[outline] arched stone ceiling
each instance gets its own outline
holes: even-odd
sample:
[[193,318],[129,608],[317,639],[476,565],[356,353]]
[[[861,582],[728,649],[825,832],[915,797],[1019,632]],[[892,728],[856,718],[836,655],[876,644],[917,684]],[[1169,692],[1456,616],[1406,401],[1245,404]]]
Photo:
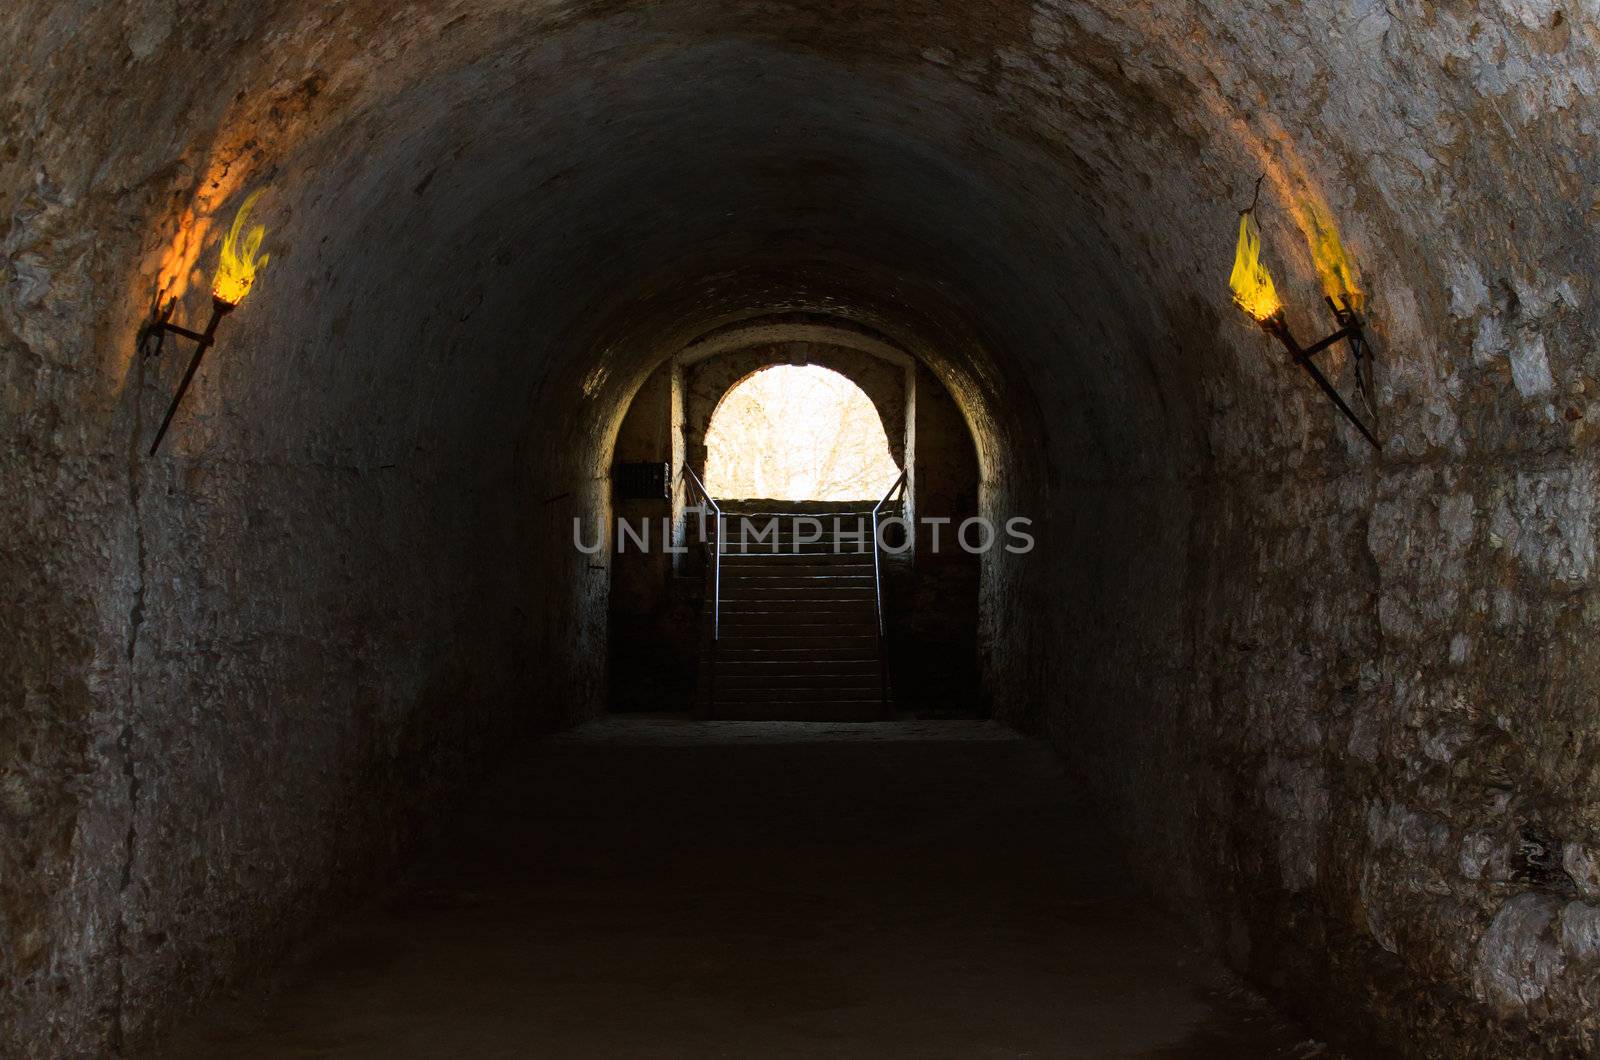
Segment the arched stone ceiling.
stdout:
[[[1073,459],[1129,465],[1325,442],[1326,410],[1296,396],[1225,301],[1233,215],[1264,172],[1268,246],[1303,331],[1321,327],[1304,235],[1317,216],[1337,223],[1361,266],[1387,359],[1384,387],[1398,445],[1413,453],[1463,444],[1436,397],[1455,368],[1437,340],[1493,308],[1496,285],[1532,290],[1523,306],[1587,310],[1571,223],[1585,211],[1587,121],[1576,108],[1594,73],[1583,53],[1591,28],[1535,3],[1507,12],[1328,3],[1269,9],[1167,4],[808,5],[618,4],[211,5],[200,11],[157,3],[77,12],[64,5],[11,26],[10,42],[25,61],[8,118],[39,181],[16,200],[9,245],[25,255],[77,220],[119,218],[90,254],[96,302],[119,306],[118,328],[131,327],[185,209],[229,213],[242,190],[264,184],[275,265],[233,340],[263,343],[260,357],[240,355],[240,415],[294,405],[318,445],[365,447],[475,445],[444,425],[455,412],[509,431],[538,395],[628,388],[642,369],[619,352],[637,331],[700,330],[722,318],[783,305],[838,306],[861,318],[954,335],[947,374],[975,394],[1031,385]],[[354,402],[383,410],[384,428],[343,415]],[[240,422],[240,445],[267,445]]]

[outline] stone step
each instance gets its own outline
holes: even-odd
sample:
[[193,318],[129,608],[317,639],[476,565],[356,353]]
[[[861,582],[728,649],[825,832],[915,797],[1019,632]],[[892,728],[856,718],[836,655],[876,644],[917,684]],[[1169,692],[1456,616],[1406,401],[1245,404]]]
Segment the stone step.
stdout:
[[[792,637],[729,637],[725,635],[717,644],[714,656],[721,662],[779,662],[792,660],[800,663],[861,660],[877,662],[876,637],[832,638],[823,635]],[[702,658],[711,658],[708,652]]]
[[757,664],[764,664],[774,669],[786,669],[803,671],[812,666],[825,667],[848,664],[859,664],[876,670],[878,659],[875,651],[870,649],[805,649],[776,653],[768,649],[743,650],[720,646],[714,651],[701,654],[701,663],[720,667],[736,666],[748,669]]
[[803,568],[799,570],[774,571],[762,570],[758,571],[727,569],[723,570],[722,585],[725,590],[731,585],[740,586],[814,588],[845,588],[864,587],[870,589],[874,587],[875,580],[870,572],[862,573],[849,572],[845,573]]
[[878,656],[876,648],[795,648],[786,652],[775,652],[769,648],[742,648],[718,647],[717,652],[701,654],[701,662],[708,666],[714,663],[718,666],[743,665],[747,663],[764,663],[801,669],[811,665],[828,666],[837,663],[868,663],[877,667]]
[[[786,531],[776,534],[768,533],[758,537],[754,529],[742,537],[736,528],[731,528],[725,536],[726,549],[739,545],[763,545],[769,548],[776,542],[787,546],[797,541],[807,544],[832,544],[836,542],[842,546],[866,545],[871,543],[870,526],[864,527],[859,542],[853,526],[842,527],[840,533],[836,535],[830,531],[823,534],[820,538],[813,534],[795,535]],[[699,547],[715,543],[716,537],[713,533],[703,539],[696,533],[691,533],[686,540],[686,547]]]
[[[796,556],[851,556],[872,558],[871,538],[868,534],[866,540],[857,541],[847,536],[836,541],[829,538],[819,541],[798,541],[793,538],[763,538],[759,540],[753,536],[739,540],[738,536],[732,536],[722,543],[722,556]],[[689,540],[685,547],[693,551],[709,551],[714,541]]]
[[724,583],[720,591],[725,613],[730,602],[742,603],[754,601],[824,603],[850,603],[861,601],[873,604],[876,598],[874,588],[870,582],[859,586],[793,586],[780,584],[770,585],[744,582]]
[[727,542],[722,551],[723,557],[790,556],[802,555],[807,556],[834,555],[871,559],[872,552],[869,546],[859,544],[853,541],[793,543],[789,542],[753,541],[741,542],[735,539]]
[[753,721],[778,720],[812,722],[860,722],[880,720],[890,716],[881,701],[837,701],[811,700],[805,701],[727,702],[714,705],[709,716],[715,719]]
[[781,684],[776,682],[760,686],[729,686],[727,682],[716,680],[714,692],[715,700],[720,703],[742,703],[768,701],[803,702],[810,700],[824,700],[836,702],[882,702],[881,688],[876,682],[854,686],[832,686],[824,684]]
[[732,658],[720,652],[715,660],[717,676],[764,677],[783,677],[864,675],[876,680],[879,671],[876,659],[824,658],[811,657],[784,659],[761,658],[757,659]]
[[[741,537],[738,522],[733,523],[721,544],[720,639],[703,641],[701,656],[702,690],[712,717],[757,719],[868,720],[885,716],[878,628],[875,557],[869,545],[857,542],[855,521],[845,518],[837,538],[826,519],[822,540],[813,540],[815,526],[805,526],[801,540],[785,518],[775,536],[759,541],[752,533]],[[769,513],[760,511],[751,515],[759,526]],[[709,615],[714,601],[707,595],[704,614]]]
[[[766,624],[785,621],[803,625],[845,620],[860,624],[873,624],[876,620],[876,606],[871,596],[861,599],[782,599],[769,597],[758,599],[724,599],[721,604],[721,618],[724,625],[745,623]],[[706,606],[706,614],[712,613],[709,602]]]
[[[875,504],[869,503],[864,505],[855,504],[835,509],[808,511],[773,507],[747,510],[739,507],[723,507],[722,511],[724,519],[731,520],[743,519],[762,520],[777,518],[786,521],[797,518],[814,518],[826,521],[836,517],[841,519],[855,517],[870,518]],[[688,517],[692,520],[696,517],[692,514]],[[711,518],[708,514],[708,524]]]
[[737,672],[742,674],[771,673],[845,672],[876,675],[879,671],[879,660],[875,654],[869,656],[859,652],[835,653],[796,652],[787,657],[772,657],[769,653],[736,655],[720,649],[714,654],[703,654],[700,660],[702,665],[713,666],[719,672]]
[[[728,540],[737,540],[742,533],[749,538],[760,537],[769,540],[775,535],[781,538],[812,537],[853,536],[858,530],[869,535],[873,521],[869,518],[842,517],[836,523],[831,519],[822,521],[821,525],[810,523],[793,524],[786,519],[774,524],[762,519],[741,520],[731,519],[725,521],[722,529]],[[699,526],[691,525],[687,530],[693,539],[702,539]],[[712,539],[717,535],[715,530],[708,522],[703,539]]]
[[879,680],[875,667],[868,673],[827,674],[823,673],[789,674],[765,674],[731,673],[719,666],[714,676],[717,697],[724,698],[740,692],[774,694],[779,690],[806,691],[827,689],[829,696],[839,692],[844,698],[855,698],[858,693],[868,693],[875,696],[879,694]]
[[817,620],[805,621],[786,613],[778,613],[762,618],[753,619],[747,615],[725,616],[720,638],[721,642],[746,641],[753,643],[772,643],[778,641],[846,641],[853,645],[869,640],[875,645],[878,631],[873,615],[862,615],[848,622],[838,615],[829,615]]
[[[848,625],[876,628],[877,612],[872,600],[818,600],[782,601],[741,600],[723,600],[721,607],[721,621],[724,629],[761,626],[784,625],[807,627]],[[703,615],[708,620],[714,616],[708,607]],[[863,632],[852,628],[851,633]]]
[[[859,607],[854,610],[818,610],[801,613],[788,610],[761,612],[730,611],[725,601],[721,622],[720,639],[724,640],[745,637],[809,637],[824,636],[858,638],[876,637],[878,630],[875,611],[869,607]],[[710,624],[712,617],[708,611],[704,620]]]
[[775,555],[755,553],[751,554],[728,554],[723,557],[722,573],[724,578],[732,576],[809,576],[834,574],[872,578],[874,567],[870,553],[808,553]]
[[[853,608],[810,608],[817,601],[804,601],[809,610],[802,611],[787,607],[764,611],[738,610],[738,606],[754,601],[724,601],[722,613],[722,636],[725,640],[730,635],[752,637],[813,637],[874,638],[878,631],[876,611],[869,602],[852,601]],[[702,618],[708,623],[713,617],[708,609]]]
[[[787,563],[835,563],[872,565],[872,554],[870,550],[834,551],[830,550],[821,553],[813,552],[798,553],[792,552],[780,552],[780,562]],[[724,559],[728,564],[769,562],[761,552],[724,552]],[[854,541],[844,543],[853,545]]]
[[793,602],[797,605],[807,601],[828,600],[857,602],[864,601],[875,606],[877,589],[869,579],[864,583],[840,585],[814,584],[792,584],[778,581],[766,582],[759,580],[724,580],[720,594],[725,608],[730,601],[745,604],[767,600]]

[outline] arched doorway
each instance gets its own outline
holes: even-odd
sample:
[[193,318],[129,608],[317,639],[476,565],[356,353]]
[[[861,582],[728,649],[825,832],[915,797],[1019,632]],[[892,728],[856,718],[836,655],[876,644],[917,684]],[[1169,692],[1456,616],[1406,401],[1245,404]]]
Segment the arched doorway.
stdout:
[[893,485],[901,470],[892,456],[882,420],[868,395],[845,375],[824,366],[782,364],[760,369],[735,384],[716,406],[704,439],[707,453],[704,481],[712,494],[718,498],[799,501],[877,501]]
[[[849,551],[851,530],[905,474],[895,499],[910,524],[885,532],[904,551],[882,553],[878,570],[865,566],[880,589],[891,709],[896,716],[957,717],[989,713],[979,674],[979,574],[982,558],[957,547],[953,529],[978,511],[980,469],[974,435],[953,396],[919,357],[891,344],[834,329],[768,327],[695,343],[670,356],[640,386],[618,430],[613,456],[615,477],[647,464],[670,486],[641,497],[625,490],[613,477],[613,510],[618,518],[653,527],[656,548],[644,550],[614,535],[610,559],[608,687],[613,712],[705,711],[708,650],[705,633],[707,554],[688,476],[698,475],[731,516],[753,516],[752,534],[780,514],[780,538],[798,516],[821,519],[839,550]],[[670,526],[678,554],[663,553],[664,526]],[[810,578],[846,571],[772,572]],[[787,587],[811,589],[821,584],[790,582]],[[848,630],[813,630],[838,638]]]

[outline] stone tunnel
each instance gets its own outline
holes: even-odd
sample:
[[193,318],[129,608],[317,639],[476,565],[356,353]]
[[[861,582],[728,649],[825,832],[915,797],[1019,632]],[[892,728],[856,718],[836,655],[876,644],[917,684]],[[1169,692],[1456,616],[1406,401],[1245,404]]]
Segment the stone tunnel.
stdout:
[[[1,13],[0,408],[0,1054],[31,1057],[137,1055],[180,1041],[205,1013],[292,973],[327,935],[412,877],[494,807],[565,838],[523,848],[532,913],[591,805],[626,815],[632,799],[716,818],[723,801],[671,802],[697,780],[659,764],[682,753],[755,784],[733,831],[805,814],[794,793],[906,806],[858,856],[923,858],[915,838],[981,813],[1002,866],[967,893],[1016,915],[964,952],[988,1022],[1035,996],[1083,1017],[1038,1039],[954,1037],[928,1054],[1159,1055],[1274,1056],[1265,1045],[1167,1053],[1070,966],[1074,873],[1105,865],[1106,909],[1138,908],[1296,1041],[1367,1057],[1593,1056],[1600,1048],[1600,623],[1599,105],[1600,10],[1589,0],[1255,2],[555,0],[18,1]],[[847,332],[902,351],[953,404],[975,452],[979,515],[1031,518],[1036,548],[985,552],[978,567],[970,741],[917,720],[828,728],[751,724],[746,742],[695,734],[745,723],[607,720],[610,561],[572,548],[573,520],[609,521],[616,440],[634,397],[660,367],[706,336],[765,326]],[[508,1028],[500,1015],[446,1013],[402,1055],[471,1055],[467,1025],[523,1034],[520,1055],[890,1055],[882,1008],[863,1002],[826,1037],[760,1035],[747,1024],[800,989],[781,977],[743,1000],[741,1037],[713,1019],[678,1038],[665,1001],[648,1040]],[[1242,210],[1252,208],[1287,326],[1307,344],[1337,327],[1324,298],[1330,237],[1360,293],[1369,375],[1341,343],[1313,361],[1380,438],[1373,447],[1228,292]],[[150,353],[152,313],[198,331],[219,247],[240,204],[255,191],[269,259],[217,333],[158,451],[149,446],[195,347],[177,332]],[[899,882],[860,908],[917,952],[934,905]],[[573,989],[621,1011],[644,986],[572,957]],[[620,899],[571,945],[603,951],[648,918]],[[242,1047],[194,1055],[304,1055],[257,1025]],[[794,956],[770,940],[747,953],[755,978]],[[516,983],[519,966],[470,964],[447,975]],[[1094,1046],[1071,1036],[1109,1018],[1133,1036]],[[666,841],[620,825],[613,859]],[[1031,778],[1060,796],[1012,800],[1001,788]],[[795,779],[787,789],[747,763],[766,753]],[[1010,984],[984,995],[987,946]],[[1029,765],[974,774],[999,748]],[[837,992],[854,973],[810,952]],[[1038,945],[1054,957],[1008,962],[1005,947]],[[318,1055],[374,1055],[345,1037]]]

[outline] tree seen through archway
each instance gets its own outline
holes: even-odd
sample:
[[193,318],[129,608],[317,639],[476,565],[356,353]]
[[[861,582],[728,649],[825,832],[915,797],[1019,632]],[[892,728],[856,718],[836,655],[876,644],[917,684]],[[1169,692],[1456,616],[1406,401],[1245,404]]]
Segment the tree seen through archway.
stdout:
[[900,473],[890,453],[882,421],[870,398],[853,382],[838,372],[818,366],[777,365],[754,373],[732,387],[715,410],[707,432],[706,485],[716,497],[830,501],[879,499]]

